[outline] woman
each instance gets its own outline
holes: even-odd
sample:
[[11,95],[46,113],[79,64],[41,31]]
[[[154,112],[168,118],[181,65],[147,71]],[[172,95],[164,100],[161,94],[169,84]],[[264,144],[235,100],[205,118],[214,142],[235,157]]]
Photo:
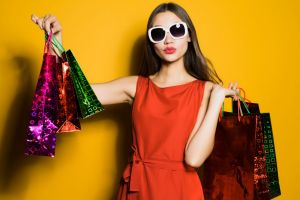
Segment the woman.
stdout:
[[[128,199],[157,200],[197,200],[204,199],[202,188],[196,169],[200,167],[213,149],[215,133],[220,110],[225,97],[237,98],[237,84],[230,83],[228,88],[224,88],[217,83],[216,79],[220,80],[215,72],[209,68],[199,46],[194,26],[186,11],[178,5],[173,3],[163,3],[154,9],[148,20],[143,67],[138,76],[131,76],[123,77],[105,83],[91,84],[98,98],[103,105],[121,103],[126,102],[132,104],[133,138],[131,147],[132,155],[123,173],[117,193],[117,199],[122,200]],[[52,31],[61,42],[61,27],[55,16],[46,15],[43,19],[33,15],[32,20],[42,29],[48,32]]]

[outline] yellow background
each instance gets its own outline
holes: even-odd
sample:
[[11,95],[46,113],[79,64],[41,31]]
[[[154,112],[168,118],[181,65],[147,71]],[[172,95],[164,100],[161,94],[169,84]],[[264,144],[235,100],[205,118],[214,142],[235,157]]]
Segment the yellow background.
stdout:
[[[107,106],[105,111],[89,119],[81,121],[82,131],[58,136],[55,158],[43,157],[23,157],[23,150],[25,129],[33,95],[42,61],[43,43],[44,33],[29,19],[32,13],[42,16],[48,13],[55,14],[63,26],[63,41],[65,47],[72,49],[90,83],[103,82],[123,76],[136,74],[138,53],[141,47],[141,38],[145,32],[147,19],[151,12],[161,1],[140,1],[136,0],[120,1],[69,1],[39,1],[33,0],[21,1],[11,0],[1,2],[0,25],[0,110],[0,200],[41,200],[64,199],[81,200],[112,199],[117,190],[117,186],[127,159],[128,146],[130,142],[130,106],[125,104]],[[261,111],[270,112],[273,127],[282,195],[277,200],[290,200],[297,199],[300,185],[299,167],[300,163],[298,146],[300,146],[299,123],[299,91],[300,23],[299,0],[270,0],[226,1],[182,0],[177,2],[187,10],[195,25],[202,51],[214,64],[226,87],[230,81],[238,81],[239,85],[246,90],[247,98],[260,104]]]

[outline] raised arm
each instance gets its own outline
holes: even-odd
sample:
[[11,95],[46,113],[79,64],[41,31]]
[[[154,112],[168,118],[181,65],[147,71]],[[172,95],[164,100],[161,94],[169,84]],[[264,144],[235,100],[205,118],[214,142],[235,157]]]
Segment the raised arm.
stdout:
[[[121,77],[117,79],[110,81],[102,83],[97,83],[91,84],[92,88],[96,94],[97,97],[103,106],[104,105],[122,103],[127,103],[131,104],[135,95],[136,84],[137,80],[137,76],[128,76],[126,77]],[[33,14],[31,17],[32,21],[39,26],[39,28],[43,30],[48,33],[51,31],[56,36],[58,40],[62,43],[62,28],[59,22],[55,16],[48,14],[43,17],[39,17]],[[55,55],[55,53],[51,50],[51,54]]]

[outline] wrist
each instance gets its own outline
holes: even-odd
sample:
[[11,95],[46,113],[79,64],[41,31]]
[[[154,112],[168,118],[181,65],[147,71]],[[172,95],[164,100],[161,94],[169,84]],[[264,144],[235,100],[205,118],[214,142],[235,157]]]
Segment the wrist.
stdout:
[[62,44],[62,32],[61,31],[59,32],[55,35],[58,41]]

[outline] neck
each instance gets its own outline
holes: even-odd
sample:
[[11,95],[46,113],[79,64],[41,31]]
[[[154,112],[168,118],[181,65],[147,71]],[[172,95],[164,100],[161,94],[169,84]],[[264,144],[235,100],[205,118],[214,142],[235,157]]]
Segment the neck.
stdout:
[[172,83],[183,82],[187,80],[190,76],[186,71],[184,67],[183,58],[180,59],[174,62],[163,62],[160,70],[155,75],[157,81],[158,79],[158,82],[167,83]]

